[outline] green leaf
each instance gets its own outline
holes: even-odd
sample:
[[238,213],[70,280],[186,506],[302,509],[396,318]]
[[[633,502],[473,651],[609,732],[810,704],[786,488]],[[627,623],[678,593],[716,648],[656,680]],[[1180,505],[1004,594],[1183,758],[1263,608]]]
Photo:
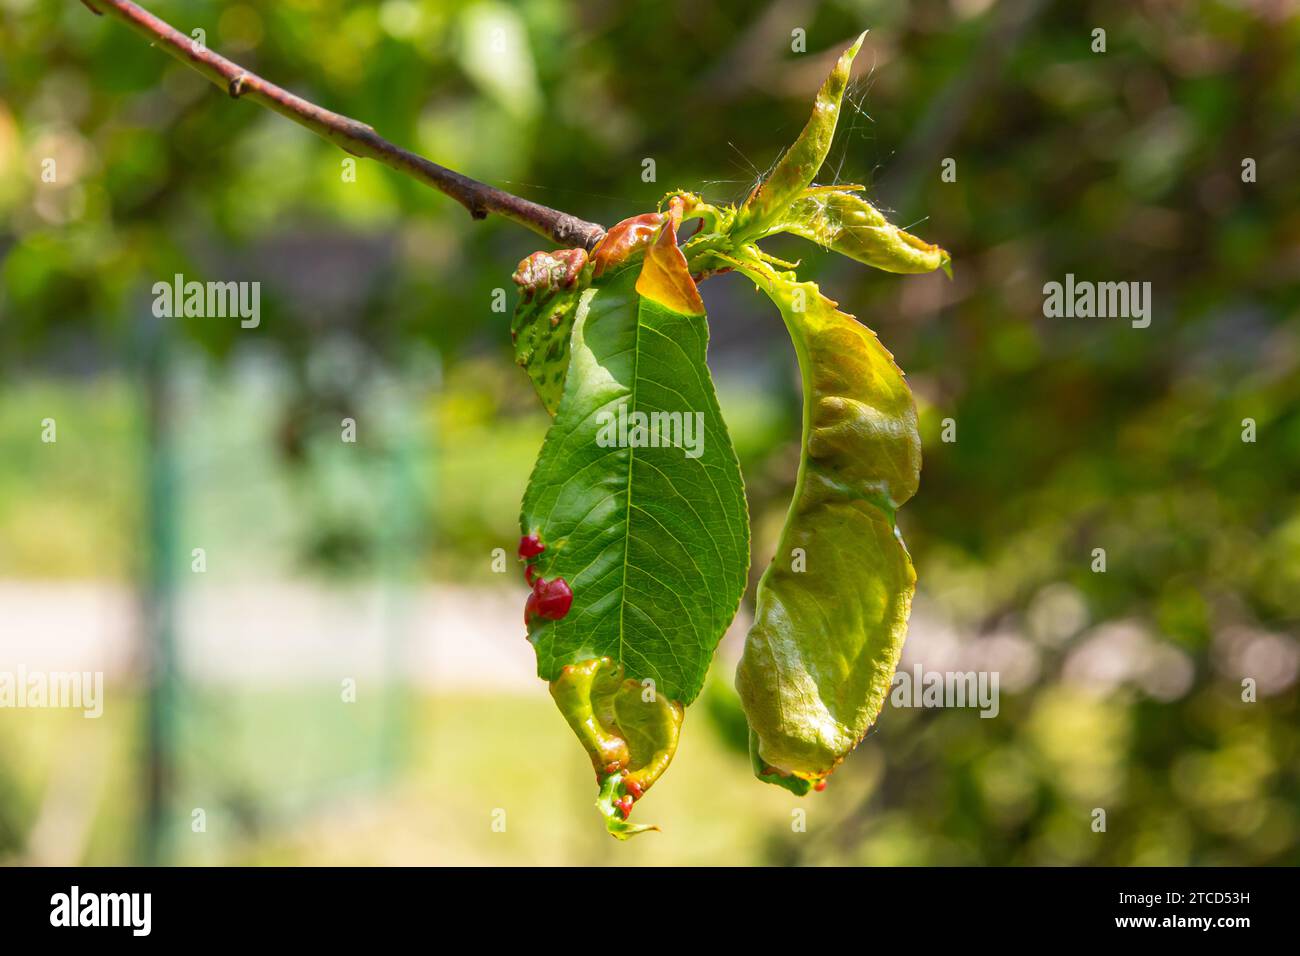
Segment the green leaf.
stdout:
[[[630,804],[661,775],[674,753],[682,709],[698,695],[716,646],[735,614],[746,584],[749,558],[748,521],[739,465],[721,415],[706,362],[708,335],[703,305],[674,236],[680,208],[651,241],[628,241],[615,256],[602,256],[600,274],[577,298],[562,397],[524,497],[521,521],[534,591],[524,614],[542,678],[550,681],[557,704],[591,757],[603,790],[598,804],[613,835],[623,838],[646,828],[625,824]],[[639,256],[640,270],[627,262]]]
[[854,187],[807,189],[791,206],[782,220],[773,225],[767,233],[788,232],[813,241],[826,248],[876,268],[895,273],[922,273],[941,268],[951,277],[950,257],[942,248],[928,243],[890,223],[883,214],[867,201],[853,192]]
[[756,743],[755,769],[761,778],[799,792],[783,775],[814,782],[823,779],[864,736],[884,704],[905,636],[915,574],[894,522],[895,510],[914,494],[919,480],[920,446],[914,402],[902,374],[873,332],[842,312],[810,282],[799,282],[756,261],[736,262],[739,269],[755,281],[779,306],[794,343],[805,390],[802,455],[792,504],[774,557],[759,585],[755,622],[748,635],[736,682]]
[[[529,636],[537,651],[539,676],[552,681],[564,665],[606,656],[625,665],[632,678],[653,680],[660,693],[687,704],[697,695],[717,643],[737,611],[749,564],[747,515],[738,463],[722,418],[705,361],[708,333],[704,317],[681,314],[635,292],[636,269],[625,268],[609,282],[582,293],[573,329],[571,362],[562,400],[525,494],[521,522],[524,534],[538,534],[545,549],[534,567],[543,579],[565,578],[573,593],[573,606],[562,620],[533,619]],[[680,440],[699,447],[601,447],[618,438],[618,424],[624,422],[629,440],[648,438],[639,417],[676,412]]]
[[784,217],[786,211],[812,181],[823,164],[831,146],[841,107],[841,101],[849,79],[852,65],[866,35],[865,31],[839,58],[836,65],[821,87],[815,101],[812,115],[797,139],[782,156],[768,177],[753,190],[737,212],[731,235],[737,245],[766,233],[771,225]]

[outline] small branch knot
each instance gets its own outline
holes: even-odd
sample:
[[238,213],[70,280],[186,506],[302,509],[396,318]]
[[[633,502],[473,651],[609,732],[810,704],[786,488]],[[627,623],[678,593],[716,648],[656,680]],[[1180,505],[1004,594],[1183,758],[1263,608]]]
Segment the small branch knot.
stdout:
[[231,98],[237,98],[243,93],[243,87],[247,74],[241,73],[230,81],[228,88],[228,92]]

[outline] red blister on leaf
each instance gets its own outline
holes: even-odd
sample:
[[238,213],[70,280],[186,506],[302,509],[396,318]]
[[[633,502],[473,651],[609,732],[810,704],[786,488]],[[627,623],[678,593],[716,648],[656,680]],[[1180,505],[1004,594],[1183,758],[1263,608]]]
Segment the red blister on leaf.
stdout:
[[521,537],[518,548],[519,557],[525,560],[539,555],[543,553],[545,549],[540,538],[536,533],[527,535]]
[[560,620],[569,613],[573,600],[573,591],[563,578],[556,578],[549,581],[539,577],[533,581],[533,589],[528,598],[525,608],[525,624],[530,623],[532,618],[537,617],[546,620]]

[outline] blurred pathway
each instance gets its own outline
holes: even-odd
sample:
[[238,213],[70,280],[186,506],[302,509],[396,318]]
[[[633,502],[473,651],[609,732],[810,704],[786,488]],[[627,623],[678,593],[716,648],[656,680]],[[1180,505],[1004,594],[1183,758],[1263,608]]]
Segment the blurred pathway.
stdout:
[[[274,685],[340,678],[375,679],[387,672],[404,674],[416,685],[434,689],[534,691],[534,656],[526,641],[522,618],[524,588],[479,588],[439,585],[407,591],[379,586],[330,587],[314,583],[279,582],[272,584],[212,584],[189,588],[179,598],[180,661],[187,675],[204,682]],[[133,591],[121,585],[90,582],[0,581],[0,670],[94,671],[103,670],[110,681],[130,680],[141,672],[143,659],[138,641],[140,609]],[[749,621],[741,615],[726,638],[736,654]]]

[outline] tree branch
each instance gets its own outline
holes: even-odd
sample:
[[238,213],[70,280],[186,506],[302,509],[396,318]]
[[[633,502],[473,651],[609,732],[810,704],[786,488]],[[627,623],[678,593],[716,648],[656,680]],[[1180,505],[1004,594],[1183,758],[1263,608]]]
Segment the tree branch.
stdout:
[[302,125],[353,155],[374,159],[431,186],[462,204],[476,220],[491,214],[499,215],[546,237],[561,246],[591,249],[606,232],[603,227],[481,183],[389,142],[368,125],[318,106],[268,81],[200,45],[139,6],[126,0],[81,0],[96,15],[106,13],[118,19],[149,40],[229,93],[232,98],[248,98]]

